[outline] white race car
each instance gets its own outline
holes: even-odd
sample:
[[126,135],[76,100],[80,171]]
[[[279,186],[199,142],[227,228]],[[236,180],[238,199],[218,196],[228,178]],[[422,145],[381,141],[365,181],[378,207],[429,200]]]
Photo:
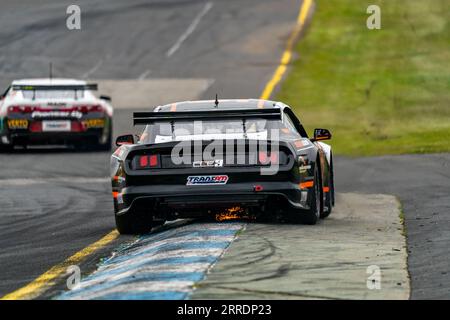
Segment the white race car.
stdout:
[[111,148],[113,110],[110,97],[104,96],[96,97],[92,91],[97,89],[97,84],[89,84],[84,81],[69,79],[25,79],[14,81],[0,97],[0,149],[12,149],[15,145],[24,146],[30,145],[61,144],[84,148],[89,147],[98,150],[110,150]]

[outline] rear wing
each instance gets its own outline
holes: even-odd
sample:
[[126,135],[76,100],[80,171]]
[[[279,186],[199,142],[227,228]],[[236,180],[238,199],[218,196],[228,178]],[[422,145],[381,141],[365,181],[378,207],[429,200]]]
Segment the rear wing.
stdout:
[[197,111],[155,112],[133,112],[133,125],[140,125],[151,124],[157,122],[165,122],[179,120],[220,120],[243,119],[256,118],[281,120],[281,110],[276,108],[272,108],[268,109],[217,109]]
[[96,84],[87,84],[83,85],[12,85],[12,90],[33,91],[50,90],[54,91],[55,90],[66,90],[79,91],[90,90],[94,91],[98,90],[98,85]]

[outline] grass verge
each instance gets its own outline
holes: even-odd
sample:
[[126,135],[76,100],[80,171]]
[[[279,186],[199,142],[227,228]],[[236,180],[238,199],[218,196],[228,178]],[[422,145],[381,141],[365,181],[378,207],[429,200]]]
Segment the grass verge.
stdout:
[[[366,0],[316,0],[316,11],[306,36],[295,46],[298,55],[276,98],[292,106],[310,133],[316,126],[330,129],[333,134],[332,144],[335,153],[356,156],[388,154],[450,152],[450,2],[446,0]],[[367,8],[371,3],[381,7],[381,30],[370,30],[366,28]]]

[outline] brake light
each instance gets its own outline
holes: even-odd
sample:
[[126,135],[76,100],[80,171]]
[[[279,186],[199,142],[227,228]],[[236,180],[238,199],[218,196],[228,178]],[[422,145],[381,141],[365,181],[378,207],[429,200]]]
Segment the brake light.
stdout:
[[156,155],[152,155],[148,158],[150,158],[150,167],[154,167],[158,165],[158,157]]
[[148,156],[140,156],[139,161],[140,167],[147,167],[148,165]]
[[24,106],[24,108],[23,112],[26,113],[32,113],[34,111],[34,107],[30,106]]
[[21,113],[22,111],[21,107],[19,106],[11,106],[8,108],[8,112],[15,113]]
[[89,111],[92,112],[102,112],[103,110],[102,106],[100,105],[92,105],[94,106],[90,106]]
[[87,113],[88,111],[88,107],[86,106],[81,106],[76,108],[77,110],[78,111],[79,111],[83,113]]
[[100,105],[78,105],[80,106],[75,106],[74,105],[73,110],[81,112],[85,114],[91,112],[103,112],[104,110],[102,106]]
[[269,163],[274,164],[278,164],[279,162],[279,156],[278,152],[272,151],[270,154],[270,156],[268,156],[267,152],[261,151],[258,154],[258,159],[260,164],[264,165],[268,165]]
[[135,163],[137,164],[137,168],[140,169],[155,168],[159,167],[159,156],[157,155],[141,155],[136,157],[137,159]]
[[14,105],[16,106],[11,106],[8,108],[8,112],[13,113],[29,113],[33,112],[35,108],[32,106],[24,106]]

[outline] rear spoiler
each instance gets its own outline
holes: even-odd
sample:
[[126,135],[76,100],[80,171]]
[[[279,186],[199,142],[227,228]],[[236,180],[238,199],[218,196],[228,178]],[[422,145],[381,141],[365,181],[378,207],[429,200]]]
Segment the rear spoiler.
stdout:
[[78,91],[91,90],[95,91],[99,89],[97,84],[87,84],[85,85],[12,85],[12,89],[15,90],[30,91],[51,90],[71,90]]
[[218,109],[197,111],[155,112],[133,112],[133,125],[140,125],[151,124],[155,122],[160,122],[180,120],[206,120],[243,119],[254,118],[281,120],[281,110],[276,108],[272,108],[268,109]]

